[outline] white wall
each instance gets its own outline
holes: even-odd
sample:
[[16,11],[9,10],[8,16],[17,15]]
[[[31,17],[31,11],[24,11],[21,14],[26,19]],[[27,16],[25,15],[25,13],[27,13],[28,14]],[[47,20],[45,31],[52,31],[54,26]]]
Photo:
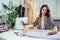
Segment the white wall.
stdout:
[[[36,4],[36,10],[38,13],[36,14],[39,14],[40,8],[43,4],[47,4],[49,7],[51,12],[51,16],[55,19],[60,19],[60,7],[59,3],[60,5],[60,0],[34,0]],[[12,0],[14,4],[14,5],[19,6],[21,4],[24,6],[23,2],[24,4],[24,0]],[[7,3],[11,0],[0,0],[0,10],[3,10],[3,8],[1,4],[2,2],[6,4],[9,4]]]
[[[36,3],[38,7],[39,5],[38,10],[38,12],[43,4],[47,4],[48,5],[51,12],[49,13],[51,13],[51,17],[55,19],[60,19],[60,7],[59,3],[60,5],[60,0],[34,0]],[[38,5],[38,3],[39,3],[39,4]]]
[[60,20],[60,0],[58,0],[58,17]]

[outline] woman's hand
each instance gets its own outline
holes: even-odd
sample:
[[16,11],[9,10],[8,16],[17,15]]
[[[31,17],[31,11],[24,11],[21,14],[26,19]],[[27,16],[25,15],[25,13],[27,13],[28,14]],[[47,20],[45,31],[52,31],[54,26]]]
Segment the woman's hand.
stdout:
[[48,32],[49,35],[53,35],[57,33],[57,27],[56,26],[50,31],[52,32]]
[[23,32],[27,32],[30,27],[33,27],[32,23],[31,25],[25,25],[23,29]]
[[49,34],[47,35],[53,35],[57,33],[56,31],[52,31],[47,33]]
[[27,24],[25,27],[24,25],[23,32],[27,32],[29,28]]

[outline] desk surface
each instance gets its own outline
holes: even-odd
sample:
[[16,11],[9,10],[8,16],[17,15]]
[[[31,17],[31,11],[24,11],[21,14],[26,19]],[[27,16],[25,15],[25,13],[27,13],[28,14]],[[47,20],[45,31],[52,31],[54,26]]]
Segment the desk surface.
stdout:
[[54,39],[57,38],[55,39],[60,39],[60,31],[56,32],[58,33],[53,35],[48,35],[48,32],[50,32],[50,30],[29,30],[29,31],[25,33],[26,36],[38,38],[47,38],[52,39],[50,38]]
[[[19,34],[22,33],[22,30],[10,30],[6,32],[0,33],[0,37],[6,39],[6,40],[28,40],[29,39],[29,40],[57,40],[57,39],[44,39],[44,37],[47,38],[47,37],[50,38],[50,37],[52,38],[52,37],[57,36],[59,38],[60,35],[60,32],[58,32],[58,34],[55,35],[46,35],[48,31],[49,30],[41,31],[41,30],[38,30],[38,31],[37,30],[30,30],[28,31],[26,36],[21,36],[19,35],[18,37],[16,34],[14,34],[14,32],[19,32]],[[28,36],[32,36],[32,37],[28,37]],[[41,34],[39,32],[42,32]],[[31,35],[31,34],[34,34],[34,35]],[[39,36],[39,38],[36,37]],[[45,33],[45,35],[43,35]],[[39,35],[41,35],[41,37]],[[34,38],[35,36],[36,38]],[[46,33],[45,32],[46,31]],[[36,36],[36,35],[38,35]],[[60,40],[58,39],[58,40]],[[43,32],[44,32],[44,33]],[[42,36],[43,35],[43,36]]]

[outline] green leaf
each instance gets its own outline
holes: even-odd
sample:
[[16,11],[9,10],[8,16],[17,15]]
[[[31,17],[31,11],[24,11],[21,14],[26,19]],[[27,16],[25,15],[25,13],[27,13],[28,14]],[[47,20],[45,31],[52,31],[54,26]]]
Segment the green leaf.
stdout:
[[3,8],[6,9],[10,10],[8,6],[6,4],[2,3]]
[[7,5],[3,3],[2,4],[3,8],[11,12],[7,14],[8,16],[8,20],[11,25],[14,23],[15,23],[15,22],[17,15],[21,15],[20,16],[23,14],[18,14],[18,12],[14,10],[16,7],[17,6],[13,6],[13,2],[11,0],[8,5]]
[[13,2],[11,0],[8,5],[10,8],[11,11],[14,7],[13,6]]
[[3,17],[1,16],[0,16],[1,19]]

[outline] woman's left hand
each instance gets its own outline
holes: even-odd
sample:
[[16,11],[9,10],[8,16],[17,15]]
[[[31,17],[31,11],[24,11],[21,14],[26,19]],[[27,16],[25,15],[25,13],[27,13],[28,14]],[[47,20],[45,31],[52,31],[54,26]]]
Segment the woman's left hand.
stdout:
[[49,35],[53,35],[57,33],[57,27],[56,26],[49,32],[48,33]]
[[53,35],[57,33],[56,31],[52,31],[47,33],[49,34],[47,35]]

